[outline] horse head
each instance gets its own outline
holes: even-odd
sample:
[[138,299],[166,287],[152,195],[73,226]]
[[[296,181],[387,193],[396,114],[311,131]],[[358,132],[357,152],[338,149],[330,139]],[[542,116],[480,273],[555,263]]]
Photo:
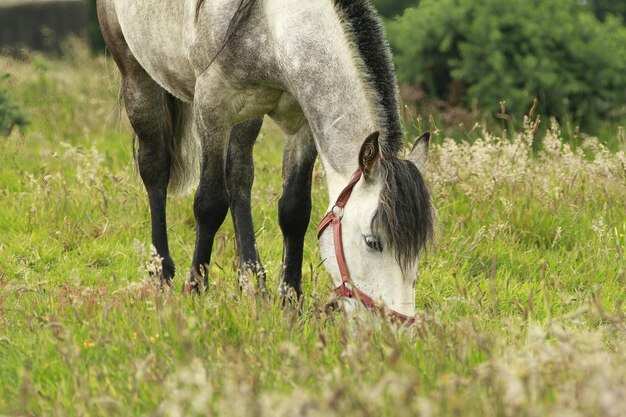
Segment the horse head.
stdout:
[[418,258],[433,236],[434,222],[434,213],[429,192],[421,172],[427,161],[430,134],[426,133],[418,139],[407,159],[381,154],[377,132],[368,137],[363,144],[359,153],[359,168],[322,221],[318,230],[319,243],[324,262],[336,285],[335,294],[344,299],[343,306],[347,311],[352,311],[359,304],[345,299],[360,300],[367,308],[374,309],[382,304],[390,310],[392,315],[405,321],[415,315],[415,292]]

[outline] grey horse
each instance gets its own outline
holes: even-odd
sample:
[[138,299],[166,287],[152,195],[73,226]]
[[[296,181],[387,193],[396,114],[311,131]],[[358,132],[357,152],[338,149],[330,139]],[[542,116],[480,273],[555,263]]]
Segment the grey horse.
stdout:
[[[137,138],[137,161],[150,203],[153,244],[163,261],[163,281],[170,284],[176,270],[168,246],[166,223],[166,200],[168,193],[178,193],[198,183],[194,201],[196,237],[191,273],[184,288],[195,288],[210,261],[214,238],[230,207],[235,229],[241,276],[253,273],[262,289],[266,278],[257,252],[251,212],[251,189],[254,175],[252,150],[265,114],[272,118],[284,133],[283,193],[279,203],[279,222],[284,238],[283,266],[279,294],[300,298],[304,239],[311,213],[311,186],[314,163],[318,154],[326,172],[330,211],[334,209],[341,228],[328,227],[319,234],[321,255],[336,287],[352,288],[401,315],[414,316],[418,256],[433,236],[433,210],[430,195],[420,170],[425,166],[428,150],[428,134],[418,141],[407,159],[401,159],[404,144],[395,71],[379,18],[368,0],[98,0],[98,14],[105,41],[120,71],[125,108]],[[350,197],[338,211],[335,204],[355,173],[360,174],[350,188]],[[356,310],[358,295],[342,303],[347,311]]]

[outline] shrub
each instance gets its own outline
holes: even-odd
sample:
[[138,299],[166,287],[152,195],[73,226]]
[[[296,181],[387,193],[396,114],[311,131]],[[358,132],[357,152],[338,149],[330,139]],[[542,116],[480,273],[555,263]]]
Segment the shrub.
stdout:
[[101,31],[97,15],[96,0],[87,0],[87,7],[88,18],[87,27],[87,32],[89,40],[91,47],[94,52],[104,52],[105,48],[105,43]]
[[609,15],[617,16],[622,18],[626,24],[626,2],[622,1],[610,0],[588,0],[587,2],[593,11],[599,19],[603,20]]
[[0,136],[8,136],[15,127],[23,128],[27,123],[24,116],[17,105],[13,101],[7,92],[3,88],[3,82],[9,77],[8,74],[0,75]]
[[395,16],[400,15],[407,7],[416,6],[419,4],[419,0],[373,0],[373,3],[381,15],[387,18],[391,18]]
[[496,111],[501,100],[505,100],[511,113],[521,114],[529,108],[535,98],[539,99],[539,111],[566,121],[581,122],[588,125],[599,119],[623,118],[626,105],[626,29],[617,18],[609,17],[602,23],[576,0],[512,0],[505,2],[498,0],[422,0],[418,7],[409,9],[397,20],[388,24],[389,37],[395,52],[400,82],[419,83],[431,95],[471,107],[475,105]]

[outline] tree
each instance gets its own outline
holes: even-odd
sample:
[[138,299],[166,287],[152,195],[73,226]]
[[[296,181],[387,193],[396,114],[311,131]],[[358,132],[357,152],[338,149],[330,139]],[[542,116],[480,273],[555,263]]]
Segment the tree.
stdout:
[[373,3],[381,15],[387,18],[392,18],[398,15],[402,14],[405,9],[412,6],[416,6],[419,4],[419,0],[374,0]]
[[97,15],[96,0],[87,0],[87,12],[88,16],[87,31],[89,42],[91,47],[94,52],[103,52],[106,48],[104,41],[101,31]]
[[613,15],[617,17],[621,17],[623,22],[626,22],[626,1],[614,0],[588,0],[587,2],[591,9],[598,18],[603,21],[610,15]]
[[615,116],[616,110],[626,108],[626,30],[619,19],[608,18],[602,23],[576,0],[508,0],[422,0],[418,7],[409,9],[398,19],[388,25],[389,38],[395,52],[399,79],[405,83],[420,83],[429,94],[468,106],[477,105],[484,109],[498,110],[500,101],[504,100],[511,111],[520,114],[529,108],[535,98],[539,98],[540,110],[545,114],[572,121],[590,123],[599,118],[605,119]]

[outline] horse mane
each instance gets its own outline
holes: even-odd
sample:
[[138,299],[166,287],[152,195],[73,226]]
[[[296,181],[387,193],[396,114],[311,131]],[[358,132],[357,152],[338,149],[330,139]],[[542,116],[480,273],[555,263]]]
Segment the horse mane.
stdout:
[[380,162],[383,181],[378,208],[372,222],[372,230],[384,237],[396,254],[397,260],[403,270],[408,270],[411,265],[434,238],[435,215],[428,186],[418,168],[412,162],[396,158],[404,146],[403,128],[401,122],[398,90],[391,50],[386,40],[379,15],[368,0],[334,0],[340,16],[343,20],[362,60],[367,73],[365,78],[378,96],[377,108],[384,134],[380,138],[380,147],[385,159]]
[[375,9],[368,0],[334,0],[340,16],[343,20],[355,45],[367,71],[366,79],[377,94],[378,98],[377,107],[380,113],[382,132],[380,144],[383,154],[395,156],[402,150],[404,145],[403,130],[401,121],[397,82],[390,48],[386,40],[380,17]]
[[406,271],[417,258],[419,254],[433,240],[434,232],[435,215],[428,187],[418,168],[410,161],[392,157],[381,160],[381,170],[383,181],[378,208],[372,222],[372,230],[377,234],[384,236],[389,244],[395,251],[397,259],[402,269]]

